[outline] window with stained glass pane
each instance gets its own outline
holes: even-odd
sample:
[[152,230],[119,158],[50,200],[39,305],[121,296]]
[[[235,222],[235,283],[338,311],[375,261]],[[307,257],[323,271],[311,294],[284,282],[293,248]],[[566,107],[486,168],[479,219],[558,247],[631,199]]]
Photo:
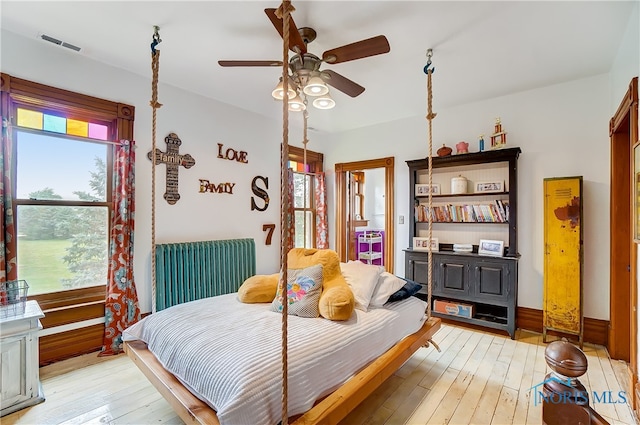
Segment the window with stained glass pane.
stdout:
[[[16,165],[16,188],[15,193],[18,260],[18,278],[29,281],[31,295],[106,284],[107,278],[108,245],[110,206],[107,187],[111,174],[107,167],[111,150],[109,145],[95,139],[105,140],[109,132],[108,125],[90,123],[24,109],[18,109],[18,127],[14,133]],[[87,138],[93,125],[95,138]]]

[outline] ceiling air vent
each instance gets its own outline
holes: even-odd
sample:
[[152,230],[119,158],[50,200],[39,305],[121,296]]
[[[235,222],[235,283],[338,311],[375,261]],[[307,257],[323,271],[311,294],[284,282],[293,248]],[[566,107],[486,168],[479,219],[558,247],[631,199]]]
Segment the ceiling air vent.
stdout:
[[59,46],[64,47],[77,52],[80,52],[81,48],[69,43],[64,42],[53,37],[49,36],[45,34],[39,34],[39,36],[42,40],[55,44]]

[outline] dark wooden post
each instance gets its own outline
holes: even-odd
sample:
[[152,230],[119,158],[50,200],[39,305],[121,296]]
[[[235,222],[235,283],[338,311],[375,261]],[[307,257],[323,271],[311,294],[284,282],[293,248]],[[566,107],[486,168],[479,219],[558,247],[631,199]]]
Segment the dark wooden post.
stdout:
[[542,418],[544,425],[576,425],[580,424],[589,425],[608,425],[607,421],[589,406],[589,394],[585,387],[577,378],[585,374],[588,366],[586,356],[579,348],[566,341],[554,341],[548,345],[545,351],[545,359],[552,372],[546,375],[543,385]]

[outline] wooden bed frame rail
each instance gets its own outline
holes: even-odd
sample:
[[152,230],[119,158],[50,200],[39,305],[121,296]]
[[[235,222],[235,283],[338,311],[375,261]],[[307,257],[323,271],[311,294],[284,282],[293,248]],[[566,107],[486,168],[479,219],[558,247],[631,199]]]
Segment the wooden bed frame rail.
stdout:
[[[292,419],[292,425],[326,424],[336,425],[344,418],[399,368],[440,329],[441,323],[440,319],[432,317],[415,333],[403,339],[353,377],[338,389],[320,401],[309,411]],[[191,393],[174,375],[167,371],[142,341],[124,342],[125,352],[169,403],[181,419],[188,425],[220,425],[216,413],[211,407]]]

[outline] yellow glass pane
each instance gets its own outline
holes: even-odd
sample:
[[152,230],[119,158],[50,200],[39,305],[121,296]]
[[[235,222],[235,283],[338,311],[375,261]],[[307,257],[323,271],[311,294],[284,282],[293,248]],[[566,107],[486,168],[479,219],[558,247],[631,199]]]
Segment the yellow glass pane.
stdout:
[[88,123],[84,121],[80,121],[71,119],[67,119],[67,134],[72,135],[83,137],[88,137]]
[[40,112],[17,108],[17,125],[21,127],[31,128],[33,129],[42,130],[43,122],[43,114]]

